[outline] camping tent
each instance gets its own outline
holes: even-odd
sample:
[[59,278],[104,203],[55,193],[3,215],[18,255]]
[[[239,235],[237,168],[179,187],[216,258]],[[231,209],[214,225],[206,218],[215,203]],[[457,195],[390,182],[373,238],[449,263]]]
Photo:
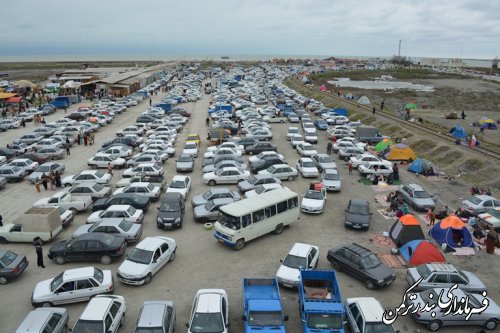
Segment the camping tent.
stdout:
[[335,114],[339,116],[343,116],[347,117],[348,115],[348,110],[345,108],[335,108],[334,107],[333,112],[335,112]]
[[416,159],[416,160],[411,163],[408,169],[409,172],[420,174],[424,173],[430,166],[430,163],[423,159],[419,158]]
[[439,262],[443,263],[446,262],[443,255],[436,246],[429,241],[424,239],[425,240],[414,240],[409,242],[405,244],[400,248],[400,252],[404,259],[407,263],[407,266],[415,266],[428,263],[432,263]]
[[417,240],[425,239],[425,237],[419,222],[416,217],[411,214],[405,214],[398,219],[392,226],[390,230],[389,235],[397,247],[400,247],[404,244],[410,241]]
[[[462,220],[458,216],[452,215],[447,217],[435,225],[429,232],[430,236],[439,244],[447,244],[450,248],[465,247],[474,247],[472,237],[469,231]],[[463,239],[460,246],[454,241],[454,233],[458,233],[459,237]]]
[[450,129],[449,133],[452,134],[453,137],[457,139],[465,139],[467,138],[467,134],[465,130],[462,126],[458,125],[457,125]]
[[494,123],[496,122],[492,119],[487,117],[483,117],[479,120],[479,124],[482,125],[486,123]]
[[371,104],[370,103],[370,99],[369,101],[368,97],[364,96],[361,96],[358,100],[357,102],[360,104],[367,105]]
[[379,152],[384,151],[388,147],[393,145],[393,141],[387,138],[384,138],[384,139],[380,141],[375,145],[374,150]]
[[497,130],[498,128],[497,124],[495,122],[491,123],[492,122],[486,122],[482,124],[481,127],[483,129]]
[[402,161],[415,160],[417,156],[416,155],[416,154],[411,148],[406,145],[402,144],[397,144],[392,146],[390,151],[386,154],[385,158],[388,160],[393,161]]
[[321,85],[319,88],[320,91],[324,92],[328,90],[326,86],[325,85]]
[[405,109],[416,109],[417,107],[417,105],[415,101],[411,101],[405,105]]

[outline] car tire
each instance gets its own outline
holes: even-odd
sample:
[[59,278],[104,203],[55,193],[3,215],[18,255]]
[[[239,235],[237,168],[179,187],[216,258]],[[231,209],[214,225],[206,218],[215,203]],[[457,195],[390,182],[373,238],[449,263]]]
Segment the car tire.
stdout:
[[56,256],[54,260],[56,264],[61,265],[65,264],[66,261],[65,261],[64,257],[60,256]]
[[53,303],[49,302],[44,302],[39,306],[44,307],[53,307]]
[[485,322],[484,327],[485,329],[490,330],[495,330],[497,327],[497,321],[494,319],[489,319],[489,320]]
[[8,281],[7,280],[5,277],[0,277],[0,285],[6,285]]
[[0,237],[0,244],[7,244],[8,243],[7,239],[3,238],[5,237]]
[[94,170],[98,169],[98,168],[97,164],[93,164],[92,167],[92,169],[96,169]]
[[442,322],[438,320],[432,320],[427,324],[427,328],[431,331],[438,331],[442,326]]
[[333,262],[331,263],[334,270],[338,272],[342,271],[341,270],[341,268],[339,264],[340,263],[335,262]]
[[253,155],[254,154],[253,151],[249,151],[248,153],[249,155]]
[[273,232],[274,234],[278,235],[282,233],[284,229],[284,225],[280,223],[281,224],[278,224]]
[[110,264],[112,260],[110,259],[112,258],[107,255],[103,255],[100,259],[101,264],[105,265],[109,265]]
[[289,176],[288,179],[288,181],[293,181],[294,179],[294,177],[293,176]]
[[366,280],[364,284],[367,289],[372,290],[376,287],[375,286],[374,283],[370,280]]
[[125,313],[123,313],[121,318],[120,321],[119,326],[122,327],[124,325],[125,321]]
[[238,239],[235,244],[234,249],[238,251],[239,251],[245,247],[245,243],[244,239]]
[[216,181],[212,179],[210,181],[209,179],[208,185],[212,186],[216,185]]
[[176,253],[175,249],[170,256],[169,261],[170,262],[175,260]]

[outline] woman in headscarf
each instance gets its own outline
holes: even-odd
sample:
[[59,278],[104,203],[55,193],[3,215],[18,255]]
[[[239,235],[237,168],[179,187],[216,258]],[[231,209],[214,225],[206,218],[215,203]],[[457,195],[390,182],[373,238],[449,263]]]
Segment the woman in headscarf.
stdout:
[[489,231],[486,237],[485,243],[486,247],[486,250],[488,254],[493,254],[495,253],[495,249],[499,241],[498,235],[496,231],[495,231],[493,227],[489,226]]

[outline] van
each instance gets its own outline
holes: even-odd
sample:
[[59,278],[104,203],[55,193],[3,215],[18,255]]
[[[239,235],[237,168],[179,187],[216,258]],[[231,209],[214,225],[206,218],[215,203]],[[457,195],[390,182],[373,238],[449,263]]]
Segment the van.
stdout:
[[17,333],[43,333],[47,332],[56,333],[61,333],[66,332],[69,318],[67,310],[65,308],[49,307],[43,307],[30,312],[21,323],[14,332]]
[[163,333],[172,333],[174,332],[176,317],[175,304],[171,301],[147,301],[143,303],[134,331],[134,333],[150,332]]

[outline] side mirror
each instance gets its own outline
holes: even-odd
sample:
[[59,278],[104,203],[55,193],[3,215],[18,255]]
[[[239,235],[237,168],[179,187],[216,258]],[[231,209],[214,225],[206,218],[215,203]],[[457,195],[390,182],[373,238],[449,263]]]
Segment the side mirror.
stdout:
[[289,320],[289,316],[287,315],[285,315],[283,319],[285,322]]
[[190,327],[188,322],[186,322],[185,325],[188,329]]
[[247,321],[247,319],[246,315],[242,315],[242,319],[243,321]]
[[230,325],[230,323],[228,323],[227,322],[226,327],[229,327]]

